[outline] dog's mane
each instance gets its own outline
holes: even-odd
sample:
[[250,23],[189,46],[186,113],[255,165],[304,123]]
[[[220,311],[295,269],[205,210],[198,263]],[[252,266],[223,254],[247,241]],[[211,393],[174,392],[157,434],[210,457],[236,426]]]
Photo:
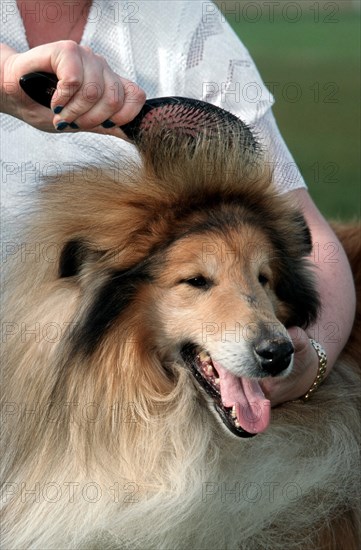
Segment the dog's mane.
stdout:
[[[357,424],[350,388],[354,374],[336,375],[337,386],[320,390],[316,405],[294,404],[288,409],[275,412],[275,424],[257,443],[243,442],[242,455],[238,441],[227,438],[209,413],[187,371],[176,361],[171,365],[161,363],[161,351],[152,345],[152,320],[135,283],[148,276],[160,250],[195,228],[218,230],[239,217],[247,223],[259,225],[279,253],[280,297],[290,303],[290,322],[309,323],[317,314],[318,300],[306,258],[311,248],[310,235],[298,208],[276,190],[261,151],[240,148],[238,129],[232,127],[221,140],[201,139],[149,132],[141,141],[142,164],[124,162],[121,182],[103,167],[101,182],[80,170],[71,181],[48,181],[40,191],[37,211],[24,240],[39,252],[23,262],[19,256],[9,284],[9,295],[3,311],[11,325],[35,327],[39,319],[42,327],[67,327],[61,338],[23,339],[20,333],[4,347],[6,401],[36,411],[18,421],[15,413],[4,428],[4,446],[9,445],[4,462],[5,478],[20,486],[25,477],[28,488],[49,483],[98,483],[104,491],[101,501],[77,500],[77,515],[64,499],[53,504],[57,512],[49,521],[43,501],[34,509],[18,500],[7,504],[8,540],[16,540],[17,548],[33,544],[34,535],[38,547],[59,546],[59,535],[69,546],[88,547],[171,548],[176,540],[180,548],[191,546],[186,530],[191,524],[199,548],[209,548],[209,541],[222,548],[225,533],[234,546],[245,539],[247,549],[284,549],[284,540],[278,533],[286,533],[290,525],[299,536],[289,547],[293,549],[311,546],[315,539],[312,530],[319,517],[330,517],[348,496],[352,501],[356,475],[342,475],[344,458],[336,445],[346,449],[354,468],[356,447],[351,428],[340,433],[339,422]],[[285,500],[282,490],[273,501],[257,501],[257,521],[250,521],[250,502],[241,496],[235,517],[232,502],[203,497],[207,487],[230,490],[238,483],[249,484],[251,463],[252,482],[265,489],[281,483],[283,489],[292,481],[312,504],[300,515],[296,504]],[[80,330],[84,317],[90,318],[107,298],[105,291],[116,293],[117,303],[132,305],[110,328],[100,346],[96,339],[91,350],[79,342],[90,335]],[[87,422],[87,418],[72,417],[74,404],[80,412],[91,404],[101,407],[101,421]],[[316,417],[322,433],[318,439],[322,461],[315,463],[313,454],[314,436],[307,427]],[[328,423],[330,402],[342,396],[338,417]],[[128,483],[136,485],[138,500],[126,501]],[[11,525],[19,513],[23,529],[14,536]],[[121,501],[111,500],[116,483],[121,487]],[[98,546],[92,533],[87,543],[90,524],[100,536]],[[322,484],[322,499],[313,495],[315,484]],[[327,490],[327,482],[337,479],[340,483]],[[280,451],[268,456],[272,446]],[[294,444],[289,445],[290,431]]]
[[276,245],[293,257],[307,255],[311,249],[310,236],[303,218],[297,206],[285,195],[278,192],[272,180],[272,170],[261,150],[240,149],[240,129],[231,127],[219,140],[202,137],[192,139],[167,132],[165,136],[154,129],[141,138],[142,165],[121,159],[111,159],[115,165],[121,166],[122,175],[121,182],[114,175],[114,169],[112,165],[102,167],[100,179],[97,167],[80,170],[71,178],[55,179],[49,178],[39,193],[38,208],[36,215],[32,211],[31,224],[35,229],[29,240],[39,239],[65,243],[75,238],[86,242],[93,239],[95,249],[110,254],[124,250],[124,267],[127,267],[126,250],[130,248],[132,259],[137,261],[142,259],[155,247],[178,238],[188,227],[197,223],[197,214],[209,212],[209,217],[223,204],[233,205],[240,208],[262,228]]

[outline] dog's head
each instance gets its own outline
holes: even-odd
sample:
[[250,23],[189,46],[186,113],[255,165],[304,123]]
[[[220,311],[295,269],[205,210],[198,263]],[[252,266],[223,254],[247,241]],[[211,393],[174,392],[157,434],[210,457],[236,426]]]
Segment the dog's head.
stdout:
[[212,139],[180,138],[148,131],[141,144],[145,167],[142,173],[136,172],[135,181],[124,186],[112,181],[104,181],[96,188],[82,187],[83,202],[82,221],[72,222],[72,232],[64,244],[59,264],[59,278],[64,281],[74,281],[81,288],[82,302],[71,341],[71,354],[89,357],[100,352],[106,341],[124,340],[141,342],[141,348],[156,356],[163,368],[162,377],[175,378],[173,364],[188,366],[197,383],[212,401],[227,427],[237,435],[266,429],[269,417],[269,402],[264,398],[257,380],[269,376],[285,376],[293,369],[293,347],[286,328],[293,325],[304,327],[317,316],[318,299],[306,258],[312,247],[309,231],[300,212],[272,188],[270,173],[263,169],[256,147],[240,148],[238,131],[233,128],[226,135],[226,147]]

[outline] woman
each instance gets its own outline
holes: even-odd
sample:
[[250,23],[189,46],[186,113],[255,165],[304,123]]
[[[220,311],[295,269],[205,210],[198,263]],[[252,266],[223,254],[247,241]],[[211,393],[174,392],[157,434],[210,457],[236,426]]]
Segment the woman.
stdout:
[[[64,170],[81,162],[97,163],[99,152],[119,147],[119,155],[134,155],[133,145],[113,137],[126,138],[119,127],[133,119],[140,110],[146,98],[177,95],[204,99],[228,109],[254,128],[274,165],[275,180],[282,192],[290,192],[300,205],[312,232],[313,242],[319,243],[320,257],[314,259],[322,306],[317,324],[306,332],[296,327],[289,329],[295,348],[295,366],[292,376],[284,379],[270,379],[263,382],[264,391],[275,405],[307,395],[320,371],[320,355],[310,341],[310,336],[319,341],[327,355],[327,376],[347,340],[353,323],[355,308],[355,295],[351,272],[344,252],[336,237],[313,203],[274,122],[271,112],[273,98],[266,90],[248,53],[211,2],[93,2],[86,0],[53,2],[26,0],[3,3],[3,27],[1,35],[1,78],[2,146],[2,195],[5,218],[13,218],[22,208],[21,195],[26,194],[41,176]],[[28,99],[18,86],[19,77],[32,71],[45,71],[57,74],[59,84],[51,104],[52,112]],[[326,243],[334,243],[337,248],[337,261],[328,264]],[[5,223],[6,240],[11,242],[11,223]],[[330,326],[338,328],[330,339]],[[96,149],[93,133],[102,134],[96,138]]]

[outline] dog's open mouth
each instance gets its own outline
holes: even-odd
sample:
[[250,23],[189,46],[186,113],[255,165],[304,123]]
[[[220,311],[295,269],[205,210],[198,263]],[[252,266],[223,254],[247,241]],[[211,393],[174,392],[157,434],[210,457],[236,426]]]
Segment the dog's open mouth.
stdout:
[[270,402],[265,397],[257,380],[241,378],[236,376],[222,366],[219,362],[213,361],[210,355],[207,351],[192,344],[188,344],[182,348],[182,355],[196,380],[212,399],[216,410],[226,427],[234,434],[239,437],[251,437],[265,430],[269,424],[270,418]]

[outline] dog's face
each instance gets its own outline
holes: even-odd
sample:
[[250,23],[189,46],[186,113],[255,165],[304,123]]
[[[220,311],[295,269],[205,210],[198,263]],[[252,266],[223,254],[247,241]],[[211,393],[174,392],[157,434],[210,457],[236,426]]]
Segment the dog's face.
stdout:
[[184,237],[174,243],[167,251],[156,272],[155,283],[151,288],[162,327],[161,337],[168,342],[168,351],[187,344],[209,352],[213,360],[238,377],[259,378],[288,373],[291,367],[293,350],[286,329],[279,319],[286,318],[286,307],[276,295],[275,288],[277,282],[276,255],[271,244],[259,229],[247,225],[236,229],[224,228],[223,234],[208,232]]
[[278,297],[275,290],[279,281],[277,266],[277,254],[272,244],[260,228],[240,223],[235,227],[188,233],[176,241],[156,259],[152,270],[153,280],[142,293],[142,300],[156,327],[153,338],[164,364],[170,364],[182,357],[198,383],[212,401],[226,426],[237,435],[262,431],[268,426],[270,417],[270,403],[264,397],[257,380],[269,376],[285,376],[292,370],[293,358],[293,346],[282,320],[286,322],[288,307]]
[[[262,392],[259,380],[269,376],[284,376],[290,373],[293,363],[293,346],[285,327],[295,318],[294,307],[302,300],[309,281],[299,265],[298,250],[295,257],[291,258],[292,249],[270,237],[260,220],[239,204],[219,203],[208,209],[200,209],[173,223],[171,236],[153,246],[141,260],[125,269],[123,256],[95,254],[75,242],[65,247],[61,264],[61,276],[67,278],[76,276],[84,287],[84,294],[89,293],[90,308],[84,311],[79,331],[74,341],[74,354],[81,348],[89,356],[102,346],[106,339],[125,337],[134,319],[137,318],[136,333],[144,348],[155,353],[164,367],[182,364],[191,371],[203,394],[210,398],[227,427],[237,435],[262,431],[267,427],[270,419],[270,404]],[[305,308],[296,312],[302,323],[308,322],[309,309]],[[157,220],[150,232],[156,234]],[[305,231],[305,249],[308,235]]]

